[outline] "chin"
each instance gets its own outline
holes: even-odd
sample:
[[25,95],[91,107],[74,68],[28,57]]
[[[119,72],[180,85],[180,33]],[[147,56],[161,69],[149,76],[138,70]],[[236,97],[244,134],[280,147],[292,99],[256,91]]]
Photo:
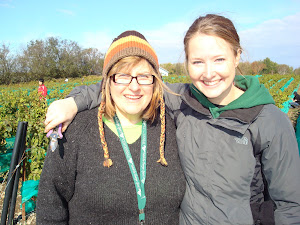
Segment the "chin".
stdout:
[[219,93],[209,91],[205,91],[205,89],[202,93],[209,99],[214,99],[219,98],[221,94]]
[[135,116],[133,115],[140,115],[141,113],[141,111],[131,110],[129,110],[125,112],[129,115]]

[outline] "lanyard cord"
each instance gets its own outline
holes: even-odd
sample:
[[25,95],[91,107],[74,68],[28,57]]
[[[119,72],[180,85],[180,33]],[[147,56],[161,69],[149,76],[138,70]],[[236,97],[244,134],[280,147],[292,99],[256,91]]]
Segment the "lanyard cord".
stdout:
[[125,137],[121,124],[116,114],[113,118],[118,132],[122,147],[126,157],[132,176],[134,182],[137,195],[138,204],[139,212],[139,220],[142,224],[145,220],[145,215],[144,210],[146,203],[145,188],[144,188],[146,177],[146,169],[147,147],[147,124],[145,120],[142,121],[142,125],[141,146],[140,167],[140,179],[139,177],[135,166],[126,140]]

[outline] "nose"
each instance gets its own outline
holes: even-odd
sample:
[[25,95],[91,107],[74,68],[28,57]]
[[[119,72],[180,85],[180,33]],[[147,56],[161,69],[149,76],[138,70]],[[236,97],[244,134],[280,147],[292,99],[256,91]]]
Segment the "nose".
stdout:
[[204,71],[203,75],[207,78],[209,79],[213,77],[214,75],[214,69],[213,65],[210,64],[212,63],[207,63],[206,62]]
[[138,91],[140,88],[140,86],[137,82],[137,81],[136,77],[134,77],[128,87],[130,90],[134,91]]

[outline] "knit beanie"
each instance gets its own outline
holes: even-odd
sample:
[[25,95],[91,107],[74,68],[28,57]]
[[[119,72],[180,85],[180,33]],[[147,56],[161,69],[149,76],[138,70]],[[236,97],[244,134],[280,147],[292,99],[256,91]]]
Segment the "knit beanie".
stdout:
[[[123,58],[130,56],[138,56],[143,58],[147,60],[152,66],[160,78],[158,58],[154,50],[143,35],[136,31],[130,30],[132,31],[126,31],[122,33],[116,38],[115,38],[107,51],[104,61],[102,76],[103,76],[102,85],[102,96],[105,91],[105,86],[108,74],[111,69],[117,62]],[[104,152],[104,156],[105,160],[103,163],[103,167],[109,167],[113,165],[112,161],[109,157],[108,148],[105,139],[102,116],[105,110],[105,103],[102,97],[102,99],[99,107],[98,114],[98,121],[101,141]],[[164,157],[165,130],[165,105],[163,99],[162,93],[160,93],[160,114],[161,124],[160,147],[159,151],[160,153],[160,158],[157,162],[161,163],[162,165],[167,166],[167,163]]]
[[[136,31],[130,30],[132,31],[126,31],[122,33],[116,38],[114,39],[107,52],[104,61],[102,76],[103,76],[103,80],[102,84],[106,83],[107,76],[110,70],[113,66],[115,64],[121,59],[130,56],[139,56],[146,59],[153,67],[158,75],[159,73],[159,65],[157,56],[154,50],[143,35]],[[106,87],[102,87],[102,91]]]

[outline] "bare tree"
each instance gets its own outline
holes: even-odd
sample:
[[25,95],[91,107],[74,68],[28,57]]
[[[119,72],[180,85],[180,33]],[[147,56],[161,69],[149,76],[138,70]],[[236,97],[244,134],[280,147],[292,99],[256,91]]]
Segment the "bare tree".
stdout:
[[300,75],[300,67],[299,67],[295,69],[294,72],[295,75]]
[[238,70],[237,73],[239,74],[241,73],[243,75],[251,75],[252,73],[251,64],[247,61],[245,62],[240,62],[238,66]]
[[15,59],[12,55],[11,57],[10,51],[8,46],[4,44],[2,44],[2,46],[0,48],[0,83],[8,84],[10,83],[10,79],[13,74],[14,71]]
[[96,74],[101,74],[102,72],[103,65],[104,61],[104,54],[103,54],[97,50],[99,49],[91,48],[87,48],[89,49],[84,49],[82,52],[82,56],[83,64],[86,68],[88,72],[89,75]]
[[291,74],[293,72],[293,68],[285,64],[279,64],[278,67],[278,73],[282,75],[289,74]]
[[261,61],[255,61],[251,63],[251,68],[254,74],[256,75],[260,73],[261,73],[261,72],[265,67],[266,69],[266,65]]

